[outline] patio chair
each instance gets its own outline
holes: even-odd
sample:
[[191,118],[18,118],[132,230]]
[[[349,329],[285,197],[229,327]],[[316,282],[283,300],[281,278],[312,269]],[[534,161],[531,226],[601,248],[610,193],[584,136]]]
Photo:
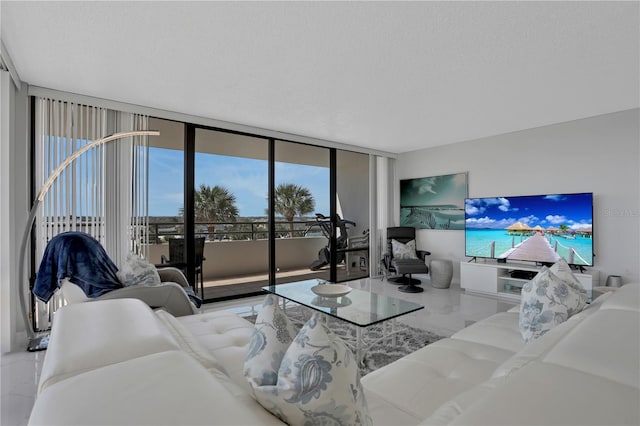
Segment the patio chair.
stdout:
[[[185,239],[183,238],[173,238],[168,240],[169,244],[169,259],[165,255],[161,255],[161,264],[156,267],[161,268],[168,266],[176,267],[186,273],[187,264],[186,260]],[[195,237],[195,267],[196,283],[197,283],[199,277],[200,285],[201,297],[204,301],[203,266],[203,261],[207,259],[203,257],[206,237]],[[197,284],[194,285],[194,291],[197,291]]]

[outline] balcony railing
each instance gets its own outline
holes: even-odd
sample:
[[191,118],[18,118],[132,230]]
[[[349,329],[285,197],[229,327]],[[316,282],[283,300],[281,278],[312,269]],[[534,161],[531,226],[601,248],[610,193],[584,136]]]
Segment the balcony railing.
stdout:
[[[195,236],[206,236],[208,240],[212,241],[229,240],[263,240],[268,238],[268,221],[238,221],[234,222],[195,222]],[[276,221],[275,225],[277,238],[284,238],[314,236],[322,236],[322,232],[317,226],[313,226],[313,222],[308,220],[302,220],[300,221],[293,221],[293,232],[291,229],[291,222],[285,221]],[[162,243],[167,238],[175,237],[184,235],[184,224],[170,221],[162,221],[160,222],[154,222],[149,224],[149,243],[155,244]]]

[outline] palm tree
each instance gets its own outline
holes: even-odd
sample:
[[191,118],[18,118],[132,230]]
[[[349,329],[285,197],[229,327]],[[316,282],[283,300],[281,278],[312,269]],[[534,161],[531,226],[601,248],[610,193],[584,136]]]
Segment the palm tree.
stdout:
[[275,191],[275,212],[282,215],[290,224],[290,233],[293,237],[294,225],[293,220],[297,213],[300,216],[313,212],[315,208],[315,201],[310,191],[306,188],[295,184],[285,183],[278,185]]
[[214,240],[215,222],[235,222],[239,212],[236,203],[236,197],[226,188],[219,186],[210,187],[202,183],[198,191],[197,189],[194,194],[195,220],[198,221],[208,222],[207,226],[210,238]]

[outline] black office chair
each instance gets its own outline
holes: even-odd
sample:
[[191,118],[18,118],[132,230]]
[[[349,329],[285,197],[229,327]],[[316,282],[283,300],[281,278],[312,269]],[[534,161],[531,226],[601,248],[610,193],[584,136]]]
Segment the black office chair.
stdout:
[[415,254],[417,258],[398,258],[394,257],[392,240],[395,240],[405,245],[412,240],[415,240],[415,228],[411,227],[391,227],[387,229],[387,252],[384,256],[383,261],[384,265],[388,272],[401,274],[401,277],[390,279],[387,281],[398,284],[402,284],[398,291],[413,293],[417,293],[425,290],[421,287],[416,286],[422,282],[419,280],[411,277],[413,273],[428,273],[429,271],[425,261],[426,256],[430,255],[430,252],[422,250],[416,250]]
[[[186,275],[186,261],[185,238],[172,238],[168,240],[169,244],[169,258],[167,259],[165,255],[161,255],[161,264],[171,265],[172,266],[182,270]],[[196,284],[199,278],[200,283],[201,297],[204,301],[203,267],[203,261],[206,260],[203,256],[206,237],[195,237],[195,266]],[[194,291],[197,291],[197,285],[194,285]]]

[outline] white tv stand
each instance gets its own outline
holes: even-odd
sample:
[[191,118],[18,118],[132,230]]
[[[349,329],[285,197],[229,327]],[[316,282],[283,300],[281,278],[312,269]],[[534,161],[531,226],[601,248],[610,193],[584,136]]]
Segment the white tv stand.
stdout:
[[[460,266],[460,285],[465,291],[486,294],[515,300],[519,300],[522,286],[530,279],[522,278],[515,278],[510,275],[514,271],[532,272],[536,273],[540,271],[541,267],[532,264],[511,262],[503,263],[499,263],[493,260],[489,260],[484,259],[476,262],[461,261]],[[578,272],[574,271],[574,275],[580,282],[587,292],[588,301],[591,301],[593,288],[599,285],[599,271],[592,269],[585,272]]]

